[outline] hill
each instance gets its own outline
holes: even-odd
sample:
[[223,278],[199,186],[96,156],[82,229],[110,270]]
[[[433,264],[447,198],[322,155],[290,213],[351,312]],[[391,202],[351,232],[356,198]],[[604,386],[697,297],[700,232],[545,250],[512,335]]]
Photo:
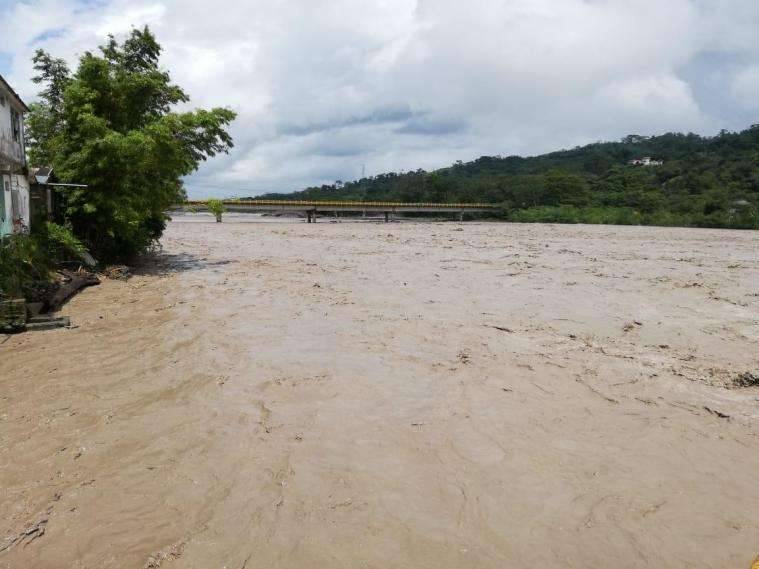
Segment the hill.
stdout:
[[[739,228],[759,228],[759,124],[741,132],[723,132],[713,137],[674,133],[657,136],[630,135],[618,142],[603,142],[533,157],[507,156],[484,156],[470,162],[458,162],[449,167],[431,172],[421,170],[405,173],[387,173],[350,182],[314,187],[288,194],[269,194],[259,197],[269,199],[339,199],[369,201],[452,202],[488,202],[502,205],[501,217],[514,221],[565,222],[670,225]],[[663,161],[659,166],[629,165],[630,161],[645,157]]]

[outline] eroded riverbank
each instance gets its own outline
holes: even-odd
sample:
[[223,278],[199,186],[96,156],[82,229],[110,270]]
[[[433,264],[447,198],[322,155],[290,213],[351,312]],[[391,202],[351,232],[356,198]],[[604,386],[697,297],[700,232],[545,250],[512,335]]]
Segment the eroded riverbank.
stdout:
[[75,298],[65,309],[79,328],[10,337],[0,347],[2,370],[0,401],[0,548],[0,567],[230,567],[492,567],[556,565],[571,567],[744,567],[759,553],[757,409],[759,387],[727,389],[741,373],[759,373],[759,233],[683,229],[486,224],[233,224],[172,223],[166,233],[162,260],[126,282],[110,281]]

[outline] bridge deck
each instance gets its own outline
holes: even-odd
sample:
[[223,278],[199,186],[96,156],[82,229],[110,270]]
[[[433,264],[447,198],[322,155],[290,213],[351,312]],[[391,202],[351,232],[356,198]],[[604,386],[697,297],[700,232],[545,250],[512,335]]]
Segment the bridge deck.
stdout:
[[[410,203],[398,202],[325,201],[283,200],[224,200],[223,203],[228,211],[281,211],[322,212],[347,211],[354,212],[388,212],[392,213],[413,212],[451,212],[455,213],[472,212],[486,212],[491,211],[497,207],[491,204],[479,203],[430,203],[414,202]],[[205,208],[208,202],[201,200],[192,200],[181,204],[177,204],[175,208],[185,208],[190,207]]]

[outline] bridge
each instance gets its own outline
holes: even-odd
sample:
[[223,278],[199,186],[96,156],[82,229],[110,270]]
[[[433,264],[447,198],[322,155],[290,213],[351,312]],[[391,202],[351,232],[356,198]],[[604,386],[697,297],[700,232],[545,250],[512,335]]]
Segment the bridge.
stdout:
[[[414,203],[392,202],[334,201],[270,200],[222,200],[226,210],[232,212],[266,212],[270,213],[285,212],[293,212],[300,213],[306,216],[308,223],[315,222],[318,214],[323,213],[351,212],[366,215],[366,213],[382,213],[387,223],[395,213],[450,213],[457,214],[462,221],[465,213],[492,213],[498,206],[482,203]],[[171,209],[178,210],[207,210],[207,202],[202,200],[191,200],[181,204],[177,204]]]

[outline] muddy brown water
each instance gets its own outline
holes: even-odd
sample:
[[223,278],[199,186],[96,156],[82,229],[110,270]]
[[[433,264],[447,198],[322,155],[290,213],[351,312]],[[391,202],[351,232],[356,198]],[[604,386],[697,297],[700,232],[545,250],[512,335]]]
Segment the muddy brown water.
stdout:
[[166,230],[163,255],[127,282],[108,281],[77,296],[64,310],[78,328],[0,338],[0,568],[263,568],[364,567],[445,568],[564,567],[747,568],[759,551],[759,388],[728,388],[738,373],[759,371],[759,233],[653,228],[434,223],[403,224],[205,223],[174,222]]

